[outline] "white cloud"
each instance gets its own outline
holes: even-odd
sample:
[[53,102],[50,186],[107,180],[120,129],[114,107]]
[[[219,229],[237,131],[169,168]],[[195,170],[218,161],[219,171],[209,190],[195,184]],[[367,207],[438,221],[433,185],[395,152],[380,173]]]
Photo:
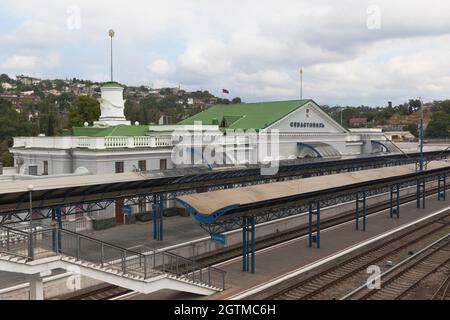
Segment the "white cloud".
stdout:
[[1,65],[1,68],[7,69],[12,70],[10,69],[32,70],[36,68],[37,64],[37,58],[33,56],[29,56],[13,55],[5,60]]
[[[2,15],[10,15],[21,21],[15,30],[0,33],[0,59],[2,68],[15,72],[21,68],[45,74],[51,68],[59,68],[61,73],[71,77],[103,75],[108,71],[108,46],[107,29],[116,29],[115,45],[116,59],[115,77],[128,84],[176,84],[195,89],[207,89],[218,94],[223,87],[229,88],[233,95],[239,95],[246,101],[265,99],[281,99],[297,98],[299,94],[298,69],[304,68],[304,95],[323,103],[384,104],[388,99],[397,102],[419,95],[431,99],[450,97],[449,69],[450,41],[450,21],[445,14],[450,11],[450,3],[437,0],[430,0],[426,2],[379,0],[375,2],[352,0],[338,3],[334,1],[292,0],[269,1],[231,0],[223,4],[205,0],[136,0],[130,5],[110,0],[78,0],[76,4],[80,7],[81,29],[72,31],[67,28],[67,9],[74,2],[42,0],[39,6],[32,6],[25,0],[1,1]],[[366,25],[368,5],[377,4],[380,8],[381,30],[369,30]],[[45,63],[51,54],[57,54],[53,61]]]
[[48,55],[42,56],[21,55],[19,54],[8,57],[4,62],[0,64],[0,67],[9,70],[33,71],[35,71],[38,69],[49,69],[59,67],[60,64],[59,59],[59,55],[54,53],[49,53]]
[[148,67],[148,68],[153,75],[160,76],[167,76],[171,74],[174,70],[174,68],[167,60],[163,59],[155,59]]

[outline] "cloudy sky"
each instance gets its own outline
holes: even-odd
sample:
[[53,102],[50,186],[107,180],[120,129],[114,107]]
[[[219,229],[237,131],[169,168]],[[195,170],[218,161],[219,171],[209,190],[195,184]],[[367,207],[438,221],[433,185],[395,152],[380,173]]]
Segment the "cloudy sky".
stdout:
[[44,78],[79,78],[101,81],[108,80],[109,46],[108,29],[112,28],[116,31],[115,44],[115,79],[128,85],[179,86],[188,90],[206,89],[219,96],[223,87],[230,91],[230,97],[239,96],[246,102],[281,99],[295,99],[299,97],[299,68],[304,70],[304,96],[329,105],[343,104],[356,105],[386,105],[388,99],[397,104],[419,95],[426,101],[450,97],[450,2],[437,0],[381,1],[352,0],[332,1],[303,0],[251,1],[180,0],[158,1],[149,0],[107,1],[95,0],[49,1],[0,0],[0,72],[11,75],[26,74]]

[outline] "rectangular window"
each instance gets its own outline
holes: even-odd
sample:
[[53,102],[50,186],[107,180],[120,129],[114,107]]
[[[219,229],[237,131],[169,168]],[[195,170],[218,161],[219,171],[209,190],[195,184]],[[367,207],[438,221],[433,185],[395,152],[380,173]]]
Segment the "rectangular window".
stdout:
[[147,170],[146,167],[146,160],[139,160],[138,163],[138,167],[141,171],[145,171]]
[[43,175],[48,175],[48,161],[43,161]]
[[167,168],[167,160],[165,159],[160,159],[160,170],[166,170]]
[[124,162],[116,162],[115,165],[115,173],[123,173],[124,171]]

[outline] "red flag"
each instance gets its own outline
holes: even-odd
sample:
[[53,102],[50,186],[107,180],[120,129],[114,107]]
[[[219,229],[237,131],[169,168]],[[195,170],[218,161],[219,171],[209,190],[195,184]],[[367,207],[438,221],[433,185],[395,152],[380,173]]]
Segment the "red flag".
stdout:
[[227,94],[229,94],[229,90],[225,89],[224,90],[223,88],[222,93]]

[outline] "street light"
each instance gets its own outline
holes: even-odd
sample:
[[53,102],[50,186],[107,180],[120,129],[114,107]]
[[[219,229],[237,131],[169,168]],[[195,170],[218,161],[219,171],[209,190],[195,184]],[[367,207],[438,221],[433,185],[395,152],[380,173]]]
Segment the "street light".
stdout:
[[34,188],[34,186],[30,184],[31,185],[28,185],[27,189],[29,192],[29,208],[30,222],[30,226],[32,226],[32,219],[33,221],[32,213],[32,192]]
[[112,29],[110,29],[108,33],[108,34],[111,39],[111,81],[113,81],[113,38],[115,34],[114,30]]
[[34,186],[30,184],[31,185],[28,185],[27,189],[29,192],[29,211],[30,219],[29,238],[29,242],[28,255],[31,260],[35,259],[34,258],[34,254],[33,249],[34,249],[33,240],[33,223],[32,204],[32,192],[34,188]]
[[341,110],[340,115],[340,123],[342,127],[343,121],[343,112],[344,108],[341,108],[340,112]]

